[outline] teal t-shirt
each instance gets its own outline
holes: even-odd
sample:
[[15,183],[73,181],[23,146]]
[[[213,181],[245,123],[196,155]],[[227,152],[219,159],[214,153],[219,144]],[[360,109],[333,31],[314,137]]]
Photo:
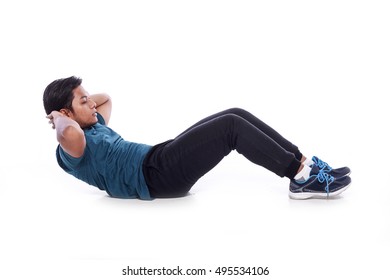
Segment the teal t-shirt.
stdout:
[[90,127],[84,130],[86,141],[86,145],[84,153],[80,158],[73,157],[65,152],[59,144],[56,153],[58,163],[66,172],[87,183],[107,192],[110,196],[118,198],[130,198],[151,199],[147,185],[142,170],[142,163],[151,146],[126,141],[118,134],[110,128],[106,126],[102,116],[98,114],[98,122]]

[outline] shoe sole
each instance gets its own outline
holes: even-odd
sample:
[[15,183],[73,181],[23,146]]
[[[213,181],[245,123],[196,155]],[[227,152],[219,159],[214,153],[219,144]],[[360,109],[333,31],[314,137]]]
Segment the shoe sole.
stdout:
[[318,193],[314,192],[310,193],[311,192],[294,193],[290,191],[289,193],[289,197],[292,199],[299,200],[303,200],[313,198],[322,199],[326,199],[332,197],[334,197],[345,191],[350,185],[352,183],[349,183],[349,184],[338,190],[334,192],[332,192],[328,194],[326,192],[324,193]]

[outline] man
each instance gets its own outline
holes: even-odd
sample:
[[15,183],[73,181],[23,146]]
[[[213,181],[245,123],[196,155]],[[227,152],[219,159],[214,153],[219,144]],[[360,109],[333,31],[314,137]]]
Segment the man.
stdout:
[[320,198],[339,195],[351,184],[350,169],[346,167],[334,169],[316,157],[309,159],[302,155],[298,148],[273,129],[248,112],[238,108],[233,108],[210,116],[195,124],[175,138],[153,146],[126,141],[114,131],[107,126],[110,119],[112,103],[109,96],[105,94],[90,94],[81,86],[82,80],[74,77],[54,81],[45,88],[43,100],[49,122],[56,131],[59,144],[56,152],[58,164],[68,173],[107,192],[111,197],[149,199],[161,197],[177,197],[185,195],[200,178],[213,168],[234,149],[252,162],[266,168],[281,177],[288,177],[290,181],[290,197],[295,199]]

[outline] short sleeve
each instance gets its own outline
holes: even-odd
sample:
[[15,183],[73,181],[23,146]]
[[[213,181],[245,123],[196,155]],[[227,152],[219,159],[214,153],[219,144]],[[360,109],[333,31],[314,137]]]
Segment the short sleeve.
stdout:
[[68,172],[73,170],[79,165],[83,158],[83,156],[79,157],[81,158],[76,158],[70,155],[64,151],[60,145],[59,144],[56,151],[57,161],[61,168]]

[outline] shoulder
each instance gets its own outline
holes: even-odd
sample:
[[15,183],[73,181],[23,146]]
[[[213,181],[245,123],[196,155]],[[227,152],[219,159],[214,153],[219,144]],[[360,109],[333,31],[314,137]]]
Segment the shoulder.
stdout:
[[99,112],[97,112],[97,116],[98,122],[99,123],[103,125],[106,125],[105,119],[103,117]]
[[62,145],[58,145],[56,151],[56,155],[57,161],[60,167],[66,171],[69,172],[77,168],[82,161],[84,157],[84,153],[81,157],[74,157],[67,153],[61,146]]

